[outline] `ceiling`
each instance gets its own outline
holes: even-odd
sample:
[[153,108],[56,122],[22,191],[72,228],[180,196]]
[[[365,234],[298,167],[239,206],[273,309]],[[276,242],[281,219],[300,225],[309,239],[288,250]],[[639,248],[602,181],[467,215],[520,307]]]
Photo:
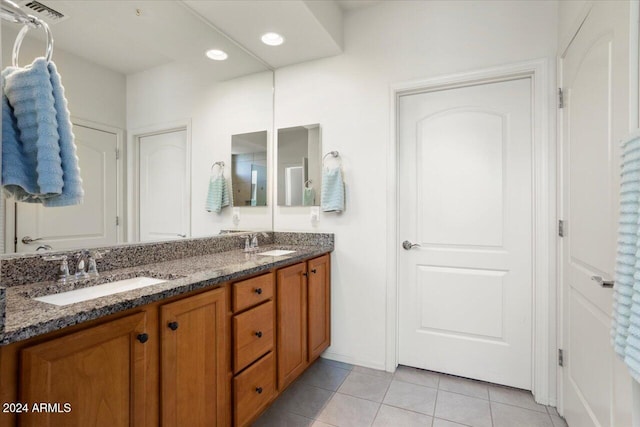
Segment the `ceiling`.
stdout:
[[[175,0],[168,1],[136,0],[38,0],[44,4],[66,15],[57,23],[45,18],[50,25],[55,41],[54,46],[126,75],[173,62],[180,62],[209,71],[214,79],[222,80],[319,58],[336,55],[342,52],[342,21],[344,13],[381,3],[381,1],[357,0],[320,1],[308,0]],[[261,35],[272,30],[283,35],[286,41],[282,46],[275,47],[264,45],[260,40]],[[207,49],[222,49],[230,55],[227,61],[212,61],[203,56]],[[2,22],[3,31],[14,37],[20,25]],[[28,36],[44,40],[43,31],[30,30]],[[31,0],[17,0],[22,9]]]

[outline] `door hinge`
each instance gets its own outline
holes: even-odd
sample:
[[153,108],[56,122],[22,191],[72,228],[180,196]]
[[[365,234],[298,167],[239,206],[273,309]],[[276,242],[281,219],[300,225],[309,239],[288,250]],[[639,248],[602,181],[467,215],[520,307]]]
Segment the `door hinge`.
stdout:
[[120,159],[120,149],[116,148],[116,160]]
[[119,216],[116,216],[116,218],[115,222],[116,226],[119,226]]
[[564,366],[564,354],[562,349],[558,349],[558,365],[562,367]]
[[563,109],[564,107],[564,96],[562,88],[558,88],[558,108]]
[[565,224],[564,220],[558,220],[558,234],[560,237],[564,237],[565,235]]

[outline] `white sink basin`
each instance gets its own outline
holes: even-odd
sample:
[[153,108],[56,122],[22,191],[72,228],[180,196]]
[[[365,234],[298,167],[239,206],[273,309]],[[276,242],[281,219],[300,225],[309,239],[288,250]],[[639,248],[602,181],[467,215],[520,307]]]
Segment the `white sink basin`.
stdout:
[[82,288],[66,292],[48,295],[41,297],[33,298],[35,300],[59,306],[64,306],[79,302],[90,300],[97,298],[127,291],[133,290],[160,283],[165,282],[166,280],[147,277],[135,277],[133,278]]
[[273,257],[286,255],[296,252],[293,250],[272,250],[270,251],[269,251],[258,253],[258,255],[269,256],[275,256]]

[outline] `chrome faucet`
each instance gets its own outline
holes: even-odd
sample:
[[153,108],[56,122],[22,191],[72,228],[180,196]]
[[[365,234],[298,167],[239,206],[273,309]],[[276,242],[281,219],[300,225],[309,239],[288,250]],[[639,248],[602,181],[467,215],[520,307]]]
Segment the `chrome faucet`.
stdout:
[[261,235],[266,238],[268,237],[268,234],[267,234],[263,232],[256,232],[258,233],[253,233],[246,236],[245,244],[245,248],[244,251],[246,252],[250,252],[257,251],[259,248],[259,243],[258,239],[259,235]]

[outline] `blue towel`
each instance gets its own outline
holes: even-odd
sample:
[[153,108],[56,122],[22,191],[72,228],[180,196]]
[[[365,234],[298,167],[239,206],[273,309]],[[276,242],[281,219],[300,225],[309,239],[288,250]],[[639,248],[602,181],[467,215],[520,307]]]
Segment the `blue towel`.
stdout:
[[207,211],[219,213],[223,207],[230,205],[230,198],[226,180],[222,173],[216,177],[211,177],[210,179],[205,207]]
[[23,68],[9,67],[2,71],[3,82],[2,117],[3,122],[2,143],[2,184],[7,195],[16,197],[16,201],[41,203],[45,206],[67,206],[81,203],[84,195],[70,118],[61,80],[54,63],[47,62],[45,58],[37,58],[30,66]]
[[622,145],[622,158],[620,188],[620,210],[617,245],[616,270],[611,334],[613,347],[615,351],[626,363],[632,376],[640,382],[640,235],[640,228],[638,222],[640,211],[640,131],[626,138]]
[[340,212],[344,211],[345,201],[345,189],[340,166],[332,169],[323,169],[321,189],[321,207],[323,212]]

